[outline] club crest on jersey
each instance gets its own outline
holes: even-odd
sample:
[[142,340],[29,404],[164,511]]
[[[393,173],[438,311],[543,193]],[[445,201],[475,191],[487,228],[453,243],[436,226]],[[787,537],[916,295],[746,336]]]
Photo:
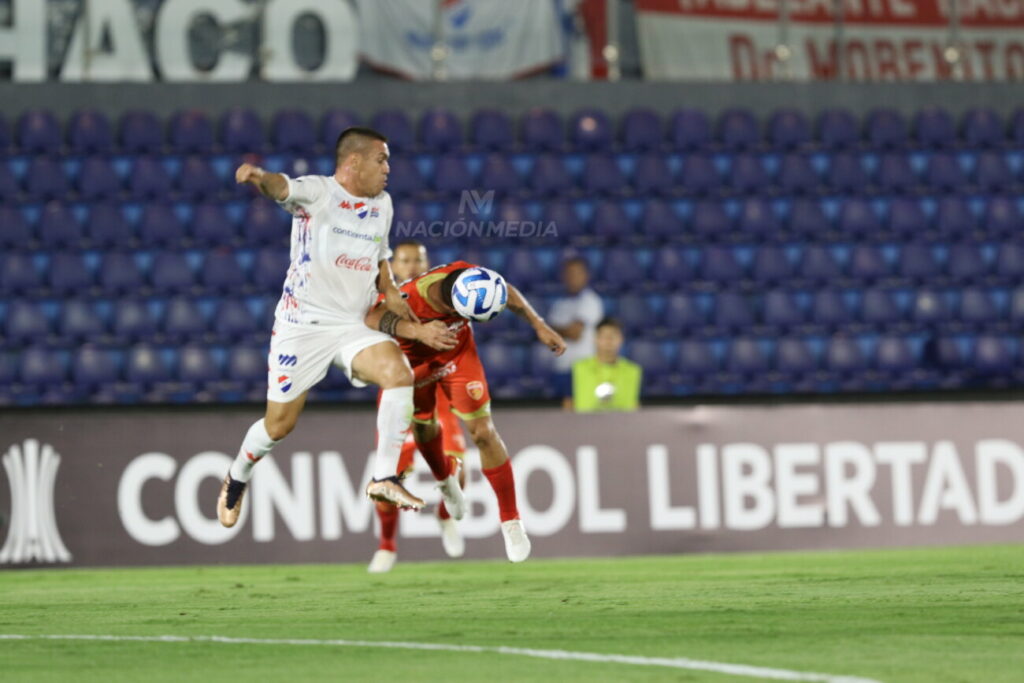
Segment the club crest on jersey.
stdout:
[[280,375],[277,379],[278,384],[280,389],[282,393],[286,393],[292,388],[292,384],[290,376],[286,375]]
[[482,398],[484,391],[484,387],[482,381],[472,381],[466,384],[466,390],[469,396],[474,400],[479,400]]
[[369,210],[365,202],[358,202],[354,204],[353,209],[357,215],[360,219],[364,219],[368,215]]

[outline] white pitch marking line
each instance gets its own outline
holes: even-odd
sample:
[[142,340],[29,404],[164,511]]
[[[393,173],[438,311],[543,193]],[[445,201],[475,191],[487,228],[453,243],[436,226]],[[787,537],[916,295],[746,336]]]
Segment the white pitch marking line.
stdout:
[[649,666],[706,671],[737,676],[815,683],[881,683],[877,680],[861,677],[837,675],[679,658],[667,658],[522,648],[406,642],[343,640],[280,639],[244,638],[220,636],[177,636],[173,635],[153,636],[97,635],[36,635],[0,634],[0,640],[66,640],[180,643],[211,642],[229,644],[290,645],[357,647],[502,654],[547,659],[626,664],[638,666]]

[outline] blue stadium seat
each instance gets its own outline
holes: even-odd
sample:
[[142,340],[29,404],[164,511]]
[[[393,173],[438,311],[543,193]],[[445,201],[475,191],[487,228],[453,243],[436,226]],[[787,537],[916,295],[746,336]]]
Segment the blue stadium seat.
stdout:
[[542,154],[536,159],[528,181],[530,189],[537,195],[543,197],[554,197],[565,194],[573,188],[574,184],[573,180],[563,163],[561,158],[550,154]]
[[855,317],[846,297],[844,297],[842,292],[832,289],[822,289],[814,292],[811,304],[810,318],[815,324],[834,328],[848,325],[854,321]]
[[911,320],[919,325],[930,327],[947,321],[950,317],[950,310],[946,298],[933,291],[925,289],[917,291],[911,300],[910,313]]
[[24,344],[31,345],[44,345],[51,333],[51,324],[40,305],[16,300],[10,303],[4,322],[4,334],[8,343],[19,346]]
[[694,234],[707,239],[720,240],[727,238],[731,234],[732,223],[722,204],[716,201],[702,200],[695,205],[692,214],[690,227]]
[[761,241],[770,241],[780,237],[780,223],[770,203],[764,199],[756,198],[747,198],[741,203],[737,220],[737,226],[740,232],[754,239]]
[[348,128],[362,125],[362,120],[360,116],[351,110],[336,108],[332,108],[325,112],[321,120],[320,129],[320,144],[332,154],[336,147],[337,141],[341,133]]
[[268,247],[258,250],[252,273],[253,284],[258,288],[263,291],[279,294],[282,290],[282,286],[289,266],[290,260],[288,250]]
[[1015,368],[1017,357],[1014,344],[1007,338],[989,335],[984,335],[977,338],[973,347],[971,362],[973,369],[983,374],[996,375],[1004,375]]
[[685,152],[703,150],[709,147],[712,141],[711,123],[707,115],[703,110],[691,109],[677,109],[672,113],[668,127],[668,139],[673,149]]
[[754,256],[751,273],[755,282],[762,286],[781,283],[793,277],[795,266],[788,256],[785,248],[773,245],[765,245],[758,248]]
[[30,110],[22,114],[17,121],[17,147],[22,154],[34,155],[39,154],[56,154],[61,148],[61,128],[55,116],[48,110]]
[[1015,200],[1007,197],[991,197],[986,204],[983,222],[986,233],[992,236],[1017,236],[1024,225],[1024,218]]
[[506,381],[520,377],[528,368],[528,348],[523,345],[505,344],[498,342],[491,342],[479,348],[480,357],[489,381],[495,384],[500,384]]
[[1024,287],[1019,287],[1011,293],[1009,300],[1008,313],[1008,319],[1015,327],[1019,328],[1024,322]]
[[890,202],[887,223],[890,232],[909,240],[920,239],[924,237],[929,229],[928,220],[921,205],[917,200],[905,197],[895,197]]
[[766,292],[764,296],[761,322],[777,330],[786,330],[806,323],[806,315],[793,293],[785,290],[774,289]]
[[895,298],[890,290],[872,288],[864,291],[861,303],[860,316],[861,321],[870,325],[874,329],[883,328],[903,322],[904,316],[897,303]]
[[149,280],[151,285],[156,292],[162,294],[176,294],[188,292],[195,286],[195,275],[184,254],[176,252],[158,252],[155,256],[149,274]]
[[177,365],[175,369],[175,375],[177,380],[199,386],[220,380],[223,374],[222,370],[209,349],[203,346],[193,345],[186,345],[179,350],[177,356]]
[[522,115],[521,122],[521,139],[525,150],[533,152],[549,152],[564,149],[565,135],[562,120],[558,113],[550,109],[532,108]]
[[948,111],[940,107],[928,107],[918,111],[915,115],[913,121],[914,136],[917,143],[922,147],[932,149],[942,149],[952,146],[957,140],[955,121]]
[[560,199],[556,199],[545,203],[542,209],[542,221],[547,225],[553,225],[557,234],[559,243],[565,245],[576,242],[585,236],[584,225],[570,202]]
[[136,245],[135,231],[127,221],[119,207],[109,204],[93,204],[90,209],[86,223],[86,235],[91,246],[95,248],[130,248]]
[[1009,126],[1008,136],[1010,143],[1019,147],[1024,146],[1024,107],[1018,107],[1012,114]]
[[171,177],[164,165],[157,159],[149,157],[137,158],[128,179],[128,185],[130,193],[134,199],[141,200],[162,199],[169,194],[171,187]]
[[170,369],[162,357],[158,349],[146,344],[140,344],[131,348],[128,352],[125,373],[125,377],[128,381],[149,384],[171,380]]
[[976,108],[969,111],[964,115],[962,127],[962,134],[965,144],[974,148],[989,148],[1001,145],[1005,141],[1004,125],[1000,117],[995,111],[985,108]]
[[918,363],[910,343],[905,338],[894,336],[885,336],[880,338],[874,348],[872,364],[878,370],[892,374],[906,373],[915,369]]
[[997,250],[995,266],[995,273],[1001,282],[1008,285],[1014,285],[1024,281],[1024,245],[1015,242],[1001,243]]
[[451,111],[441,108],[433,108],[424,112],[419,121],[419,139],[425,151],[433,153],[449,153],[460,147],[463,142],[463,134],[461,121]]
[[790,153],[782,158],[778,172],[775,179],[775,183],[784,194],[791,195],[804,195],[813,194],[819,191],[821,187],[821,179],[812,166],[808,157],[802,154]]
[[598,109],[588,108],[573,113],[569,120],[569,136],[571,144],[576,150],[586,152],[599,152],[607,150],[611,145],[613,138],[613,132],[611,122],[606,113]]
[[27,348],[20,354],[19,363],[19,377],[22,383],[38,388],[49,387],[61,384],[67,378],[67,368],[60,360],[59,355],[55,352],[39,348]]
[[774,362],[775,369],[783,374],[796,376],[807,375],[815,372],[820,368],[818,359],[805,339],[797,337],[785,337],[780,339],[777,347]]
[[954,196],[947,196],[938,199],[935,215],[935,227],[938,233],[945,239],[962,240],[968,237],[975,231],[977,222],[975,216],[966,202],[962,198]]
[[264,134],[262,122],[256,112],[248,108],[234,107],[224,112],[220,119],[220,143],[225,151],[231,153],[258,153],[264,148]]
[[891,266],[887,261],[881,248],[868,244],[857,244],[852,249],[847,273],[852,277],[862,282],[874,282],[887,277],[891,274]]
[[56,202],[51,202],[43,207],[37,227],[37,234],[44,247],[51,249],[66,249],[79,247],[83,240],[83,232],[81,224],[67,205]]
[[0,116],[0,152],[5,153],[9,153],[11,150],[13,139],[9,122],[5,116]]
[[876,236],[881,230],[881,223],[870,202],[864,198],[852,197],[842,202],[839,211],[837,222],[838,231],[846,238],[854,237],[870,239]]
[[711,346],[710,342],[699,340],[686,339],[680,343],[677,368],[682,373],[692,376],[700,376],[714,373],[720,369],[720,363]]
[[721,178],[719,173],[710,157],[702,154],[691,154],[684,159],[680,175],[680,184],[682,189],[689,193],[699,195],[706,195],[718,190],[721,183]]
[[830,231],[832,226],[818,201],[808,199],[797,199],[792,203],[787,220],[788,230],[804,239],[815,239]]
[[638,294],[624,294],[617,297],[615,304],[615,316],[622,325],[626,339],[634,339],[647,336],[657,323],[659,315],[653,307],[650,297]]
[[79,299],[70,299],[63,302],[58,319],[58,332],[62,338],[75,344],[79,344],[100,339],[106,332],[106,325],[95,305],[88,301]]
[[950,248],[947,266],[947,271],[956,283],[961,284],[971,283],[989,274],[990,267],[980,247],[972,244],[955,244]]
[[147,306],[142,301],[131,299],[123,299],[115,302],[113,317],[112,332],[122,345],[153,337],[157,330],[156,320]]
[[60,163],[53,159],[46,157],[35,157],[29,163],[25,178],[25,191],[30,201],[44,201],[64,199],[68,193],[69,185],[68,179]]
[[23,214],[12,206],[0,206],[0,247],[6,250],[26,250],[33,242],[33,234]]
[[607,286],[611,287],[613,291],[628,291],[640,289],[649,279],[647,267],[632,249],[617,247],[606,251],[602,279]]
[[513,147],[515,140],[514,128],[511,120],[503,111],[496,109],[484,109],[475,111],[470,120],[470,139],[472,144],[485,151],[506,151]]
[[134,294],[145,285],[142,272],[138,264],[130,254],[119,252],[109,252],[103,254],[98,271],[101,291],[108,296],[116,296],[124,294]]
[[856,339],[845,336],[837,336],[829,339],[825,353],[825,367],[832,372],[848,375],[860,374],[868,368],[868,360]]
[[171,247],[178,246],[183,240],[185,236],[185,228],[183,222],[169,205],[161,203],[151,203],[144,207],[139,223],[138,234],[141,245],[146,248],[158,247]]
[[42,284],[41,274],[34,264],[30,256],[26,254],[14,252],[0,258],[0,290],[6,294],[14,293],[19,294],[32,294],[41,288]]
[[0,163],[0,200],[7,202],[15,202],[23,192],[21,184],[7,164]]
[[967,184],[967,178],[962,166],[954,155],[947,153],[936,153],[929,159],[926,171],[926,182],[932,191],[943,192],[952,192],[960,189]]
[[236,299],[221,299],[217,305],[212,320],[212,331],[224,341],[240,341],[253,336],[261,331],[256,319],[244,301]]
[[860,137],[857,122],[852,113],[844,109],[833,108],[824,110],[818,115],[816,125],[817,139],[823,148],[831,150],[849,149],[855,147],[860,141]]
[[656,319],[655,326],[664,325],[663,336],[682,335],[699,329],[707,325],[707,319],[693,295],[679,293],[672,293],[665,299],[665,308],[659,323]]
[[119,372],[114,352],[93,347],[88,346],[75,350],[72,360],[71,376],[76,385],[87,391],[91,391],[102,385],[113,384],[119,380]]
[[82,254],[67,252],[59,252],[52,255],[49,270],[49,283],[51,291],[55,294],[62,296],[66,296],[88,292],[94,285],[94,277]]
[[769,189],[769,178],[758,156],[750,154],[739,154],[734,157],[729,177],[730,185],[735,192],[744,195],[765,192]]
[[191,236],[196,244],[208,247],[216,247],[233,245],[238,239],[236,226],[225,211],[221,203],[203,203],[196,207],[191,222]]
[[619,203],[608,200],[602,200],[596,204],[592,221],[592,232],[598,239],[608,243],[624,243],[632,241],[635,234],[635,227]]
[[628,110],[622,118],[620,136],[623,150],[627,152],[650,152],[658,150],[663,145],[664,135],[663,125],[658,113],[653,110],[645,108],[635,108]]
[[432,178],[434,189],[445,195],[456,196],[463,191],[474,186],[475,182],[472,174],[464,158],[457,155],[446,155],[438,158]]
[[106,200],[116,198],[122,190],[120,179],[107,159],[99,157],[91,157],[84,160],[77,176],[76,187],[82,200],[90,202]]
[[237,381],[261,384],[265,386],[268,374],[267,368],[268,364],[266,349],[242,345],[233,347],[229,353],[226,373],[229,378]]
[[666,196],[673,192],[675,184],[672,172],[662,155],[654,154],[645,154],[637,158],[633,174],[632,184],[637,195],[641,197],[648,197],[653,195]]
[[827,283],[840,276],[845,272],[841,263],[827,246],[811,244],[807,246],[804,250],[798,266],[798,272],[801,277],[813,283]]
[[110,123],[106,116],[96,110],[84,110],[74,113],[68,123],[68,138],[69,148],[72,153],[80,155],[93,154],[104,154],[110,152],[113,144],[113,131]]
[[917,242],[904,245],[901,249],[897,268],[899,276],[923,284],[938,278],[941,274],[941,265],[936,255],[935,248],[931,245]]
[[201,285],[209,291],[219,294],[239,293],[247,287],[247,277],[233,251],[225,250],[216,250],[207,253],[201,272]]
[[122,151],[129,154],[155,154],[160,152],[163,146],[163,128],[156,116],[151,111],[137,110],[125,111],[120,118],[119,125],[119,144]]
[[857,195],[864,193],[869,181],[859,156],[844,151],[833,155],[827,174],[827,183],[830,189],[836,192]]
[[759,376],[767,372],[770,367],[770,360],[765,348],[758,340],[746,337],[733,338],[728,344],[725,353],[725,367],[726,371],[740,374],[749,378]]
[[886,153],[881,156],[875,180],[878,189],[885,194],[904,193],[914,190],[919,186],[920,182],[911,167],[907,156],[900,153]]
[[682,250],[672,247],[663,247],[655,252],[651,273],[652,280],[664,290],[671,291],[688,284],[696,275],[685,254]]
[[584,192],[588,195],[596,195],[605,196],[621,194],[625,190],[627,183],[625,176],[613,157],[606,154],[592,154],[587,157],[585,161],[582,178],[582,185]]
[[787,108],[774,111],[768,120],[768,138],[772,146],[777,149],[789,151],[802,148],[808,145],[811,140],[811,126],[803,112],[797,109]]
[[178,179],[178,190],[184,199],[192,201],[202,201],[216,198],[223,188],[223,184],[211,165],[205,159],[197,157],[189,157],[184,160]]
[[644,204],[640,219],[640,231],[651,242],[665,242],[681,240],[683,236],[683,223],[681,219],[675,212],[670,204],[662,200],[652,199]]
[[974,287],[967,287],[959,292],[959,306],[957,312],[957,318],[960,322],[980,328],[990,325],[1002,319],[1002,315],[991,292]]
[[402,110],[379,110],[371,119],[368,126],[384,134],[388,139],[389,149],[393,152],[407,152],[415,147],[415,133],[413,125],[409,118]]
[[664,345],[660,342],[640,340],[631,343],[629,350],[630,359],[642,366],[644,375],[649,379],[668,374],[674,366],[673,360],[667,352]]
[[900,149],[906,146],[908,135],[908,126],[904,117],[898,110],[887,108],[879,108],[868,113],[865,121],[867,141],[874,147],[882,149]]
[[213,124],[204,112],[197,110],[184,110],[175,113],[171,118],[169,124],[169,139],[171,150],[179,154],[208,154],[212,149],[215,138]]
[[985,151],[978,155],[974,172],[974,181],[980,190],[991,193],[1002,192],[1012,189],[1017,183],[1013,176],[1011,171],[1004,158],[999,152]]
[[717,123],[718,140],[726,149],[735,150],[748,150],[758,145],[761,140],[757,119],[751,111],[745,109],[734,108],[723,111],[719,116]]
[[161,323],[160,328],[168,340],[179,343],[185,340],[198,338],[205,334],[207,327],[207,322],[196,302],[190,298],[178,297],[168,301]]
[[516,194],[523,188],[523,180],[506,154],[489,154],[483,161],[479,184],[488,191],[493,190],[498,195]]
[[713,323],[719,330],[733,333],[746,330],[754,325],[755,317],[752,298],[739,292],[725,291],[719,293],[715,296],[712,314]]
[[399,156],[393,158],[389,161],[390,169],[387,187],[388,192],[398,197],[406,197],[418,195],[425,190],[426,184],[414,160],[408,157]]

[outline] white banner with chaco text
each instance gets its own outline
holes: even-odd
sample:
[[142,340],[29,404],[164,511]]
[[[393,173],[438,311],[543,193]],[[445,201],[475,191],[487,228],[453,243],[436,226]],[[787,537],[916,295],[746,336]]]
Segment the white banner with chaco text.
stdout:
[[[780,0],[636,0],[638,34],[645,77],[651,79],[702,79],[735,81],[768,80],[787,77],[799,80],[827,80],[840,77],[853,81],[925,81],[944,80],[985,81],[1024,80],[1024,0],[968,0],[959,2],[959,32],[956,42],[950,43],[950,5],[948,0],[846,0],[842,5],[842,33],[836,31],[836,4],[829,0],[789,0],[788,58],[780,61]],[[958,53],[959,60],[948,59]]]

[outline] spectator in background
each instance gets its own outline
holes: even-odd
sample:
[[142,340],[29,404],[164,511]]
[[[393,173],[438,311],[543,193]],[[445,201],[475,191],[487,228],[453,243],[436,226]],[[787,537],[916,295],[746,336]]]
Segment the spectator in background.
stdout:
[[572,375],[574,362],[593,355],[596,325],[604,316],[603,300],[589,287],[589,269],[584,258],[577,256],[565,260],[562,266],[562,279],[568,295],[558,299],[553,303],[548,315],[548,322],[565,340],[567,347],[563,355],[554,359],[556,389],[563,400],[563,407],[570,410],[572,406],[573,382]]
[[607,317],[598,322],[596,333],[596,355],[576,361],[572,367],[573,401],[576,412],[625,411],[634,411],[638,408],[642,374],[642,368],[637,364],[619,355],[624,339],[621,325],[615,318]]

